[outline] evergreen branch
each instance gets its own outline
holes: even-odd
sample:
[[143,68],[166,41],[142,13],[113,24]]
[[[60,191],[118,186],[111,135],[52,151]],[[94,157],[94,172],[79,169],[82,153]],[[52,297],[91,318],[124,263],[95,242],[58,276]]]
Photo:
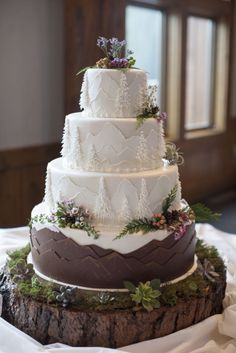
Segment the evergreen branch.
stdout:
[[80,228],[85,231],[86,231],[88,236],[92,236],[95,238],[93,239],[98,239],[100,235],[99,231],[98,231],[94,228],[95,227],[89,224],[90,223],[85,223],[83,227]]
[[118,236],[115,237],[114,240],[119,239],[123,237],[128,234],[132,234],[137,233],[141,231],[143,235],[144,234],[147,234],[148,232],[157,230],[157,229],[153,224],[152,220],[150,219],[145,218],[141,219],[135,219],[129,222],[123,229]]
[[78,73],[77,71],[76,76],[80,75],[80,74],[85,72],[86,71],[90,68],[94,68],[94,66],[89,66],[82,68]]
[[219,213],[215,213],[202,203],[197,203],[191,206],[196,218],[196,222],[207,222],[220,219],[221,214]]
[[168,210],[174,201],[176,197],[178,188],[178,184],[176,184],[171,190],[169,194],[168,194],[166,198],[163,202],[162,207],[162,211],[164,215],[165,215]]

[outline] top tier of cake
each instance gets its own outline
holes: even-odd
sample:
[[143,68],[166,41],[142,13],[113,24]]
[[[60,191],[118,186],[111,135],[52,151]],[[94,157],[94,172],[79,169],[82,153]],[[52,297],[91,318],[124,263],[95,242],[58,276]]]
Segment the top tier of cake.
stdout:
[[81,91],[80,104],[81,109],[84,109],[84,113],[88,116],[96,118],[125,118],[137,116],[140,112],[144,96],[147,89],[147,75],[143,70],[135,69],[117,70],[119,69],[97,69],[93,68],[87,70],[85,73]]

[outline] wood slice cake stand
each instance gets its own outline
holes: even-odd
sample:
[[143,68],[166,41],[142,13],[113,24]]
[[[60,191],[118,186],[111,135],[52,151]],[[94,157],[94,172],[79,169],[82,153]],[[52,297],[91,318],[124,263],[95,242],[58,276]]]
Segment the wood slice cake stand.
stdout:
[[[192,288],[188,294],[181,284],[172,285],[177,299],[175,303],[168,300],[172,292],[167,293],[160,297],[161,307],[150,312],[134,306],[129,308],[108,308],[104,305],[97,308],[90,307],[86,308],[72,305],[66,308],[55,303],[49,303],[45,300],[28,295],[17,287],[13,285],[16,271],[12,263],[9,272],[9,262],[5,269],[5,281],[0,282],[0,292],[3,296],[3,306],[2,317],[9,322],[24,332],[43,344],[59,342],[72,346],[96,346],[116,348],[164,336],[185,328],[199,322],[212,315],[222,313],[222,302],[224,297],[226,284],[226,273],[224,264],[218,254],[214,255],[211,247],[198,248],[198,256],[202,264],[187,280],[186,284]],[[206,257],[208,262],[204,264]],[[14,275],[11,275],[12,267]]]

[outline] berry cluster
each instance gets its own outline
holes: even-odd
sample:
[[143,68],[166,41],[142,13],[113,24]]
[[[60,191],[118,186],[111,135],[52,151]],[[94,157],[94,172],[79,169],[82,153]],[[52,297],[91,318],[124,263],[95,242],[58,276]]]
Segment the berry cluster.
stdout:
[[174,231],[176,241],[178,239],[179,239],[185,234],[186,230],[186,224],[191,221],[195,220],[195,215],[191,209],[190,208],[187,212],[184,210],[178,210],[168,211],[164,213],[166,214],[158,213],[153,215],[152,220],[152,225],[158,230],[166,229],[169,231]]

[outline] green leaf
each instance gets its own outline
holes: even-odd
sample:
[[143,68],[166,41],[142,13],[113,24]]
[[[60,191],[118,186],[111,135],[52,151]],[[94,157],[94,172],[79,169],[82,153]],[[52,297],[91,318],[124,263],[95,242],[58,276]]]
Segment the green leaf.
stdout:
[[145,302],[142,303],[142,304],[144,308],[145,309],[149,312],[151,312],[153,309],[153,305],[149,303]]
[[123,283],[125,288],[129,290],[131,293],[135,293],[136,289],[135,285],[134,285],[129,281],[124,281]]
[[90,68],[94,68],[94,66],[90,66],[83,68],[78,72],[77,71],[76,76],[80,75],[80,74],[85,72],[86,71]]
[[123,237],[128,234],[132,234],[137,233],[141,231],[143,234],[147,234],[148,232],[157,230],[157,229],[153,224],[151,219],[144,218],[142,219],[135,219],[129,222],[120,233],[119,235],[114,238],[114,240],[119,239]]
[[178,188],[178,184],[176,184],[171,190],[169,194],[168,194],[166,198],[163,202],[162,207],[163,214],[165,214],[168,210],[172,204],[176,197],[177,192]]
[[159,280],[161,279],[154,279],[152,280],[151,280],[150,284],[152,288],[156,290],[160,288],[161,281]]
[[207,222],[220,219],[221,214],[219,213],[215,213],[208,208],[208,207],[201,203],[197,203],[193,205],[192,204],[191,208],[194,212],[196,218],[196,222]]

